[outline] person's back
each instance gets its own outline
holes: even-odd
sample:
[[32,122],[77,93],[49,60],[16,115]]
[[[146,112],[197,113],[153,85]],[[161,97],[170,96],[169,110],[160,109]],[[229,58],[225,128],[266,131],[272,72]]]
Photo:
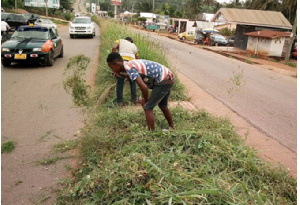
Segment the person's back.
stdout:
[[130,42],[129,41],[124,39],[120,39],[119,48],[119,54],[122,56],[127,56],[133,58],[131,59],[135,59],[135,56],[138,51],[138,50],[135,44]]

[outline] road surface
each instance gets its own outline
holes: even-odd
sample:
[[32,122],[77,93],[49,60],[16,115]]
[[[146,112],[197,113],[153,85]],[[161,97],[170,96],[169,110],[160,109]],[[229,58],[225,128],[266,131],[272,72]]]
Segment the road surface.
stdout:
[[53,159],[61,155],[52,151],[52,145],[65,141],[75,139],[74,135],[84,126],[82,116],[78,108],[74,108],[71,95],[66,94],[62,83],[65,78],[63,73],[67,63],[70,58],[79,54],[83,54],[93,60],[99,49],[100,39],[99,41],[100,33],[99,28],[96,29],[96,35],[93,39],[87,38],[82,38],[70,39],[68,32],[68,26],[59,26],[58,31],[63,40],[64,46],[64,57],[55,59],[54,66],[50,67],[35,65],[29,65],[15,64],[9,68],[1,68],[1,82],[2,90],[1,95],[2,117],[2,143],[8,141],[15,141],[17,144],[15,150],[9,154],[2,154],[1,199],[2,204],[8,205],[25,204],[53,204],[56,198],[55,189],[59,189],[59,181],[66,177],[66,168],[73,159],[60,160],[56,163],[48,165],[39,165],[36,161],[45,161],[45,159]]
[[155,35],[151,35],[155,42],[160,41],[163,48],[165,48],[170,64],[180,72],[191,80],[204,90],[219,100],[262,132],[274,139],[293,152],[297,154],[297,79],[293,77],[285,75],[253,65],[242,62],[208,51],[177,41],[161,36]]

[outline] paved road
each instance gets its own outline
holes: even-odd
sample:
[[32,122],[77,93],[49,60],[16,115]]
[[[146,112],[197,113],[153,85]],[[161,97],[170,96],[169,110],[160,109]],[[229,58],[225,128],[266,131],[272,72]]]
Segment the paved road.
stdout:
[[1,202],[6,205],[27,204],[53,204],[55,198],[54,189],[59,187],[59,180],[65,177],[66,171],[65,165],[69,164],[70,160],[60,160],[56,164],[44,166],[36,164],[36,161],[57,157],[59,155],[51,151],[52,145],[66,140],[75,139],[74,136],[83,125],[83,120],[78,108],[73,108],[72,97],[65,92],[62,83],[64,79],[63,73],[67,63],[70,58],[76,55],[83,54],[93,59],[97,50],[99,49],[99,36],[100,32],[97,26],[95,39],[69,39],[68,26],[59,26],[58,31],[62,37],[64,45],[64,58],[56,58],[53,67],[48,67],[36,65],[28,65],[16,64],[9,68],[1,68],[1,82],[2,90],[1,95],[2,116],[1,114],[2,125],[1,129],[2,133],[2,143],[9,140],[16,141],[17,145],[16,149],[10,154],[2,154],[2,161]]
[[222,56],[212,52],[201,49],[176,41],[160,36],[152,35],[153,38],[159,40],[167,51],[172,66],[193,81],[200,87],[222,102],[257,128],[283,145],[295,153],[297,152],[297,79],[292,77],[277,73],[271,70],[263,69],[255,65],[252,65]]

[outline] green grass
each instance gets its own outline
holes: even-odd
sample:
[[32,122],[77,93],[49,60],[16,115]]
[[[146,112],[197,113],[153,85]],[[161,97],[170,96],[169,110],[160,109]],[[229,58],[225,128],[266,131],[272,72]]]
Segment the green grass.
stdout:
[[9,142],[2,143],[1,148],[1,153],[11,153],[15,148],[15,142],[13,141],[7,141]]
[[287,65],[291,67],[297,67],[297,64],[292,62],[288,62]]
[[[72,180],[64,180],[64,190],[60,192],[56,204],[138,204],[278,204],[297,204],[297,181],[288,175],[288,171],[280,166],[275,167],[259,159],[256,151],[246,146],[244,141],[235,131],[234,127],[227,119],[214,117],[204,110],[191,113],[179,107],[171,109],[176,129],[171,131],[163,132],[161,130],[168,127],[166,120],[157,107],[154,111],[155,115],[156,131],[152,132],[148,131],[145,121],[145,115],[142,109],[136,110],[129,106],[125,107],[116,107],[111,104],[112,100],[115,96],[115,92],[108,92],[105,103],[96,104],[98,99],[115,80],[106,64],[106,57],[116,39],[131,35],[140,49],[141,56],[167,65],[163,51],[156,53],[156,49],[143,53],[154,45],[158,45],[137,34],[132,34],[123,26],[104,20],[101,24],[101,53],[100,66],[97,75],[97,88],[93,94],[94,104],[89,106],[89,117],[87,125],[81,132],[81,136],[74,147],[79,148],[81,155],[81,161],[73,172]],[[171,96],[173,100],[185,99],[183,87],[174,89]],[[126,92],[127,97],[131,94]]]

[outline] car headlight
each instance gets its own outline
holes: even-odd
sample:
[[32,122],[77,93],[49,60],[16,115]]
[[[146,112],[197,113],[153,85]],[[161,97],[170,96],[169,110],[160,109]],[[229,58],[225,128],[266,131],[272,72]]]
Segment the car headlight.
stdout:
[[88,25],[87,29],[91,29],[93,27],[89,26]]
[[33,51],[41,51],[41,48],[33,48]]
[[10,49],[8,48],[2,48],[2,52],[10,52]]
[[73,25],[72,27],[71,25],[70,29],[74,29]]

